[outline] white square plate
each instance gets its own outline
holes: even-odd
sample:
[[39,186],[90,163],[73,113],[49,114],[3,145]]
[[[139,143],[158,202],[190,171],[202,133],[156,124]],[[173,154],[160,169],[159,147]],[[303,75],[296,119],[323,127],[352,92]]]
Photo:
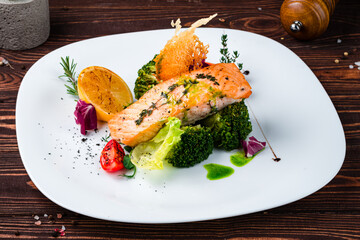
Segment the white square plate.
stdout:
[[[25,167],[31,179],[41,192],[54,202],[67,209],[96,218],[117,221],[143,223],[171,223],[214,219],[250,213],[280,206],[300,199],[316,191],[325,185],[337,174],[344,160],[345,152],[345,140],[342,126],[336,111],[329,97],[316,77],[303,61],[287,48],[275,41],[256,34],[236,30],[212,28],[199,28],[196,33],[203,42],[210,45],[207,61],[215,63],[219,61],[221,44],[220,37],[225,32],[228,36],[228,45],[230,50],[238,50],[245,69],[250,70],[250,74],[246,77],[252,87],[253,93],[248,100],[274,150],[282,160],[274,163],[272,153],[268,147],[246,166],[239,168],[230,163],[230,152],[216,151],[205,161],[191,168],[183,169],[168,168],[162,171],[149,171],[139,170],[135,179],[125,179],[113,174],[108,174],[101,169],[99,162],[100,153],[105,144],[100,138],[106,135],[107,125],[103,124],[99,126],[99,133],[91,132],[85,137],[80,134],[79,126],[75,124],[73,113],[76,103],[72,97],[66,94],[64,82],[57,77],[62,74],[59,57],[71,56],[78,63],[77,72],[86,67],[94,65],[106,67],[121,76],[133,90],[138,69],[162,49],[168,39],[174,35],[174,29],[139,32],[107,36],[77,42],[58,49],[44,56],[31,67],[23,79],[19,90],[16,109],[16,126],[19,149]],[[207,163],[216,163],[233,167],[236,171],[231,177],[216,181],[211,181],[206,178],[206,171],[203,166]],[[251,114],[253,129],[251,134],[260,140],[264,140]]]

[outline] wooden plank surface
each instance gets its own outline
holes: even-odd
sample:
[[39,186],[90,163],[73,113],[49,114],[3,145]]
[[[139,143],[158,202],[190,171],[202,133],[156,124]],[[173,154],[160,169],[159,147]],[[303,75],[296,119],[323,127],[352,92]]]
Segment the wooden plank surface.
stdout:
[[[36,48],[24,51],[12,51],[0,49],[0,55],[8,59],[14,68],[0,67],[0,239],[17,238],[29,239],[36,238],[44,239],[52,237],[53,229],[66,226],[66,239],[142,239],[146,238],[157,239],[227,239],[236,238],[259,239],[283,238],[290,239],[360,239],[360,71],[356,67],[350,70],[349,65],[360,60],[360,2],[356,0],[340,1],[332,18],[327,32],[317,39],[310,42],[297,41],[288,36],[281,26],[279,14],[282,1],[276,0],[241,1],[205,1],[197,0],[179,1],[175,0],[161,1],[104,1],[79,0],[75,1],[50,0],[51,34],[47,42]],[[64,209],[50,201],[39,192],[29,179],[20,158],[17,145],[15,126],[15,109],[17,92],[24,75],[34,62],[46,54],[66,44],[93,37],[134,31],[169,28],[171,20],[180,17],[186,27],[200,17],[205,17],[216,11],[225,22],[211,21],[207,27],[220,27],[244,30],[264,35],[284,44],[296,53],[313,71],[330,96],[340,116],[346,134],[347,150],[344,165],[336,177],[326,186],[317,192],[299,201],[275,209],[248,215],[216,220],[191,223],[150,225],[110,222],[86,217]],[[35,225],[34,215],[38,215],[43,223],[39,226]],[[51,222],[44,214],[52,215],[56,218]],[[342,57],[345,51],[349,53],[348,57]],[[59,213],[63,214],[62,218],[55,217]],[[339,59],[340,63],[335,63],[334,59]],[[336,42],[341,38],[341,43]]]

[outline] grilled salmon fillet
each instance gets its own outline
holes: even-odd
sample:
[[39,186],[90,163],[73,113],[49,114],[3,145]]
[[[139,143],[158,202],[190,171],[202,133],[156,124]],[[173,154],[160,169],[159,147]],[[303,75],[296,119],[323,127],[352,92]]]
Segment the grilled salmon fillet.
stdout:
[[218,63],[189,73],[160,83],[152,88],[137,101],[124,110],[116,114],[108,123],[112,138],[118,140],[124,144],[133,147],[142,142],[145,142],[153,138],[166,122],[169,117],[176,117],[182,120],[183,125],[191,124],[198,120],[202,119],[231,104],[247,98],[251,95],[251,87],[235,64],[231,63]]

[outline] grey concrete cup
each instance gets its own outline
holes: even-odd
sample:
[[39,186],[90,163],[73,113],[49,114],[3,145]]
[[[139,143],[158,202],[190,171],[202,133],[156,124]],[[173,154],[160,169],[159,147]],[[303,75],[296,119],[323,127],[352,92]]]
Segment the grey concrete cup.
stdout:
[[49,8],[48,0],[0,0],[0,48],[12,50],[21,50],[33,48],[40,45],[46,41],[49,36],[50,31]]

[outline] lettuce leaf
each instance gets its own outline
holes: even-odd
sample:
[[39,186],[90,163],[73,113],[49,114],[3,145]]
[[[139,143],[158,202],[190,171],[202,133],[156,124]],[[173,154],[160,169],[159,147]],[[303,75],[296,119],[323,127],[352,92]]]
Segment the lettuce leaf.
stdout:
[[185,131],[180,129],[181,125],[181,121],[176,118],[169,118],[165,126],[158,133],[153,139],[145,143],[141,143],[134,148],[131,153],[131,160],[133,164],[140,168],[151,169],[163,169],[163,162],[167,155],[174,145],[181,141],[181,136]]

